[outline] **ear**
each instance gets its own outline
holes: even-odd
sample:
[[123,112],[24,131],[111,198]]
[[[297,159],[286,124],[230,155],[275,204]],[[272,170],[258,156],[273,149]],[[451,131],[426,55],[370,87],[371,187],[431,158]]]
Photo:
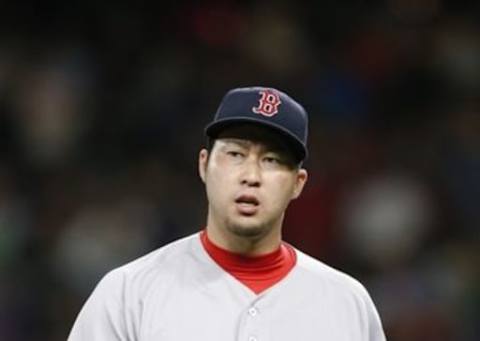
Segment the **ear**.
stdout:
[[300,168],[302,169],[299,169],[296,176],[297,176],[295,185],[294,190],[292,196],[292,200],[298,198],[302,192],[305,184],[306,184],[308,178],[308,174],[306,170],[307,169]]
[[208,151],[205,149],[201,149],[201,150],[199,153],[198,167],[199,175],[202,181],[205,183],[206,170],[208,163]]

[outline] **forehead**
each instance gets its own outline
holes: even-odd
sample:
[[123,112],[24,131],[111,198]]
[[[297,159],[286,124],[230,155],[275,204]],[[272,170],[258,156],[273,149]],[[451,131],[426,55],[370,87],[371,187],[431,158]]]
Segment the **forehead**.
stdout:
[[290,147],[283,136],[279,133],[269,128],[251,124],[241,124],[224,128],[218,135],[216,139],[233,139],[262,144],[269,149],[282,150],[280,151],[291,152]]

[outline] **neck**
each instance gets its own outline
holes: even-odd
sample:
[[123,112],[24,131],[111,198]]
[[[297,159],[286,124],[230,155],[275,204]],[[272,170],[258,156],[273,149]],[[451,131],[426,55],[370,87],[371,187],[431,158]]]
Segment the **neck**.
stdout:
[[232,231],[223,225],[216,224],[209,216],[206,229],[208,237],[213,243],[222,248],[231,252],[247,256],[256,256],[270,253],[278,249],[281,244],[281,223],[282,219],[276,224],[270,228],[266,228],[266,233],[252,236],[239,234]]

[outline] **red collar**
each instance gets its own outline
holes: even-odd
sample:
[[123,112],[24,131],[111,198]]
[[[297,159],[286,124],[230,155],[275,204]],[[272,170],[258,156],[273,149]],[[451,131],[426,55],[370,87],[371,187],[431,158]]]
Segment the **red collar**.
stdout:
[[214,244],[209,238],[205,230],[200,233],[201,242],[206,251],[215,262],[226,271],[253,291],[258,294],[274,285],[284,278],[296,264],[296,253],[292,246],[284,242],[280,246],[277,250],[267,254],[259,256],[246,256],[234,253],[224,249]]

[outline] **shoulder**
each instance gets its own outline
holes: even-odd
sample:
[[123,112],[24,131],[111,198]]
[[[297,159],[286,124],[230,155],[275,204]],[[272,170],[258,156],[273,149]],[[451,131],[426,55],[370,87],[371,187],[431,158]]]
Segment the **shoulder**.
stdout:
[[97,287],[102,287],[109,291],[109,289],[124,291],[130,289],[142,289],[160,279],[166,282],[169,278],[173,278],[184,266],[187,263],[197,256],[198,250],[198,233],[182,238],[159,248],[135,260],[114,269],[109,272],[102,278]]
[[139,272],[159,269],[159,266],[170,266],[175,265],[192,255],[197,244],[199,244],[199,234],[195,233],[165,245],[141,257],[118,268],[116,270],[127,273],[133,274]]
[[362,298],[363,300],[370,301],[370,297],[365,287],[361,282],[350,275],[340,270],[334,268],[300,251],[296,249],[297,257],[297,270],[300,276],[317,288],[320,288],[327,291],[331,294],[344,295],[351,295]]
[[315,306],[329,307],[328,310],[330,314],[339,314],[342,316],[354,316],[351,322],[357,321],[360,329],[365,336],[364,340],[385,340],[380,318],[368,291],[360,281],[345,273],[307,255],[300,251],[296,250],[297,255],[296,280],[297,286],[301,287],[303,293],[308,292],[308,300],[314,302]]
[[136,339],[136,334],[145,304],[153,297],[159,302],[167,295],[169,288],[175,288],[172,282],[182,270],[188,268],[188,264],[199,259],[199,239],[197,233],[166,245],[140,258],[115,269],[109,272],[102,278],[86,301],[79,314],[70,335],[69,340],[110,340],[117,339],[119,335],[130,335],[124,339]]

